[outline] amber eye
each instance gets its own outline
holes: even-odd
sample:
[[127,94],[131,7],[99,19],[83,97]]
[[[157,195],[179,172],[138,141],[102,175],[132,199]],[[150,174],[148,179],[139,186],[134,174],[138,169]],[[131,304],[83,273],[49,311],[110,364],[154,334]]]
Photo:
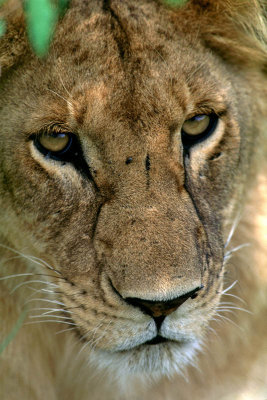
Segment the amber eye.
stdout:
[[183,132],[189,135],[197,135],[201,134],[206,130],[209,125],[210,121],[210,117],[208,115],[202,114],[204,115],[197,115],[192,118],[188,120],[184,123],[182,128]]
[[217,125],[218,121],[218,116],[213,113],[208,115],[206,114],[200,114],[193,117],[185,121],[182,127],[182,141],[184,146],[190,146],[194,144],[207,138],[211,134],[213,133]]
[[36,147],[44,156],[57,160],[68,161],[73,157],[75,151],[77,151],[77,145],[78,145],[77,141],[72,133],[64,132],[47,132],[45,131],[33,136],[33,140]]
[[77,135],[70,132],[44,131],[30,137],[38,151],[47,159],[55,160],[61,162],[61,167],[68,163],[72,164],[82,175],[89,179],[93,181],[90,169],[84,157],[83,152],[82,145]]
[[57,153],[57,152],[61,152],[67,149],[69,146],[71,139],[68,133],[44,133],[39,136],[38,139],[39,144],[45,149],[50,152]]

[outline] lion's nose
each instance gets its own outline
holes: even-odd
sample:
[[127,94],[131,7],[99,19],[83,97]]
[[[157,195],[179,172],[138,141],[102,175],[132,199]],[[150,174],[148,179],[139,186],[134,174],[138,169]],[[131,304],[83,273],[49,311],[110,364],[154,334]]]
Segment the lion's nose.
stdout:
[[142,299],[138,298],[130,297],[124,299],[127,303],[139,308],[145,313],[149,315],[155,319],[161,319],[175,311],[179,307],[189,298],[194,298],[197,296],[197,292],[203,288],[203,286],[200,286],[176,298],[170,300],[164,301],[155,301]]

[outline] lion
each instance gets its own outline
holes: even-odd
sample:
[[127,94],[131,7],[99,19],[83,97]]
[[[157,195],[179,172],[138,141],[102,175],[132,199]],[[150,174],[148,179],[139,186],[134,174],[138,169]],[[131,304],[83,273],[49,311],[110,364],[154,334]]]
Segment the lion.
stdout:
[[266,381],[266,253],[264,247],[264,207],[266,196],[264,145],[267,111],[266,3],[258,0],[189,0],[179,8],[157,0],[74,0],[56,28],[48,56],[39,60],[28,43],[21,3],[15,0],[5,3],[1,10],[7,22],[7,30],[0,42],[1,79],[0,84],[0,233],[1,279],[0,396],[2,400],[43,400],[150,399],[163,400],[266,399],[267,388]]

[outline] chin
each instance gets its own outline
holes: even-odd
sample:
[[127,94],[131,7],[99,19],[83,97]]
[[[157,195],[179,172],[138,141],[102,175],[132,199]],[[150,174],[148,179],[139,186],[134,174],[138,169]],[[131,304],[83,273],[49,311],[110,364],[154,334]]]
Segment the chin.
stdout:
[[90,351],[89,360],[90,365],[97,373],[104,374],[122,389],[128,387],[132,380],[133,384],[137,380],[141,383],[148,384],[157,381],[164,376],[171,377],[176,374],[184,375],[185,367],[189,365],[195,365],[195,358],[197,354],[201,349],[201,341],[182,342],[166,341],[165,342],[156,344],[142,344],[128,350],[119,351],[113,352],[104,350],[96,349]]

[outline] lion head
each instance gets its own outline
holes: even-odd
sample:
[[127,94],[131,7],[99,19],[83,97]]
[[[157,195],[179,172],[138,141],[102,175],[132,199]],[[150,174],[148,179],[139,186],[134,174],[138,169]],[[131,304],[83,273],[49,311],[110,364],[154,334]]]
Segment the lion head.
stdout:
[[1,44],[0,149],[1,153],[0,184],[0,224],[3,241],[19,251],[26,251],[51,269],[49,280],[55,290],[54,298],[61,303],[80,337],[87,344],[88,356],[97,366],[122,372],[158,376],[182,370],[192,359],[201,347],[207,327],[216,310],[222,290],[227,233],[238,212],[251,172],[251,163],[264,116],[263,106],[264,90],[262,85],[266,55],[264,51],[261,6],[257,2],[219,1],[190,1],[181,8],[171,8],[158,1],[145,0],[131,1],[87,1],[75,0],[57,28],[49,55],[41,60],[33,55],[26,40],[20,14],[13,10],[10,16],[10,27]]

